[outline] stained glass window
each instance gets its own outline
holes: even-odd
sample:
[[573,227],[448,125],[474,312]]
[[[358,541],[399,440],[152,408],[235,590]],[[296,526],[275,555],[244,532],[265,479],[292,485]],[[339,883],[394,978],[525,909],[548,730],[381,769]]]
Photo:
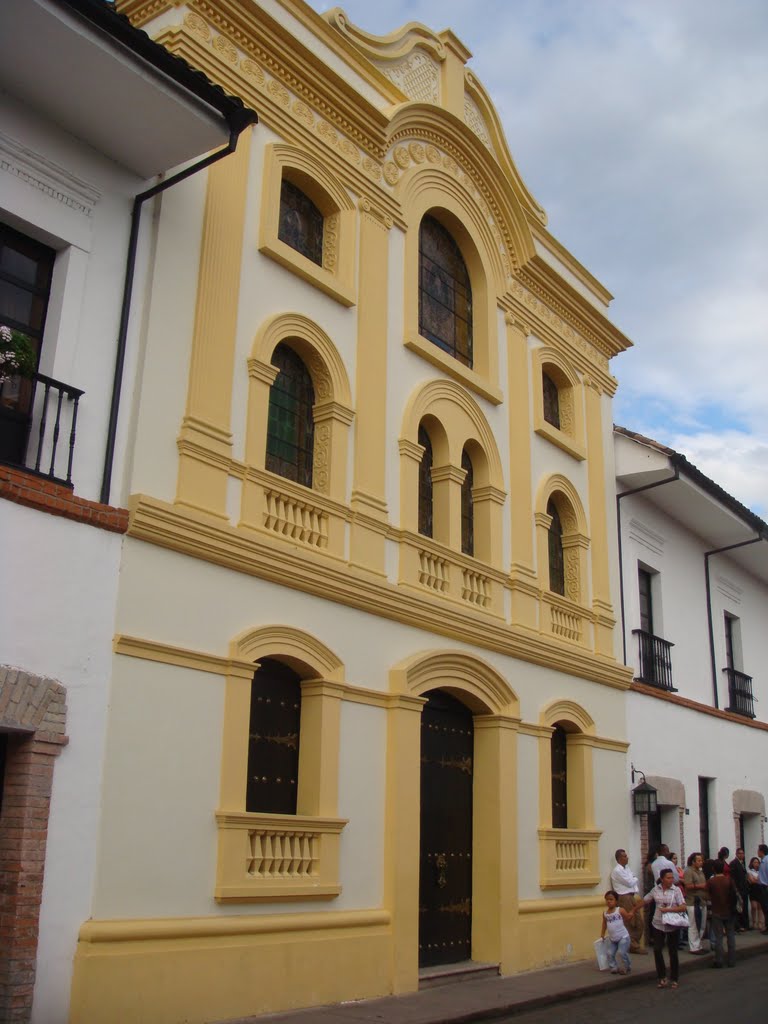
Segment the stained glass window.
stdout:
[[473,469],[471,460],[465,449],[462,454],[461,466],[465,473],[465,477],[461,487],[461,498],[462,552],[470,556],[474,556],[474,515],[472,490],[473,486]]
[[297,805],[301,703],[300,677],[289,667],[275,660],[266,658],[261,660],[251,684],[251,693],[246,800],[246,812],[295,814]]
[[472,300],[470,280],[466,265],[458,246],[448,231],[433,217],[425,216],[421,222],[419,238],[420,279],[419,284],[419,333],[468,367],[473,365],[472,340]]
[[323,214],[304,192],[288,180],[283,179],[281,186],[280,210],[278,232],[278,238],[316,264],[322,266],[323,260]]
[[418,433],[418,442],[425,450],[422,457],[419,469],[418,508],[418,533],[428,537],[433,537],[433,498],[432,469],[433,457],[431,441],[425,428],[420,425]]
[[563,546],[563,531],[560,516],[555,502],[550,498],[546,511],[551,518],[548,534],[549,568],[549,584],[551,592],[565,596],[565,589],[564,555]]
[[311,378],[301,358],[286,343],[280,343],[273,352],[272,362],[280,371],[270,390],[268,415],[266,469],[307,487],[312,487],[314,432],[313,414],[314,392]]
[[545,371],[542,375],[543,395],[543,408],[544,420],[560,430],[560,419],[559,396],[557,385]]

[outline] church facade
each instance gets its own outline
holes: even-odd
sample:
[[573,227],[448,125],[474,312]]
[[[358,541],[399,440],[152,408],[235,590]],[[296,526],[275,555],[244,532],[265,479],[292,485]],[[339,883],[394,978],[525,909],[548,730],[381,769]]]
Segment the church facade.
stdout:
[[376,38],[352,26],[338,9],[321,17],[299,0],[127,0],[118,6],[133,22],[259,114],[234,154],[168,192],[156,204],[151,282],[140,342],[141,383],[131,417],[131,457],[124,490],[129,519],[121,555],[92,912],[79,931],[71,996],[72,1022],[125,1021],[203,1021],[415,990],[425,973],[490,964],[504,974],[590,955],[606,875],[629,826],[625,709],[631,674],[623,665],[618,634],[610,360],[630,344],[608,319],[609,293],[556,240],[512,161],[493,103],[466,64],[471,55],[454,34],[413,26]]

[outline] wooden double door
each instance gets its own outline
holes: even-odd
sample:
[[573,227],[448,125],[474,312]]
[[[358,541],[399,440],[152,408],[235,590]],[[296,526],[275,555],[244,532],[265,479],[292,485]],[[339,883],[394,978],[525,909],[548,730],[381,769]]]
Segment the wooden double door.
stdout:
[[438,690],[430,693],[422,712],[421,739],[421,808],[419,914],[419,967],[471,960],[472,900],[472,804],[473,782],[473,717],[469,709],[450,695]]

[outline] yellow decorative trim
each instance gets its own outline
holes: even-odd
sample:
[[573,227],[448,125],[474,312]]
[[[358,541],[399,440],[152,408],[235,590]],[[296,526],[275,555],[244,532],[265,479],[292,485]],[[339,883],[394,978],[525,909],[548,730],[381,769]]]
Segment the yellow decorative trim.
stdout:
[[502,404],[504,400],[503,391],[498,387],[489,385],[480,374],[462,364],[435,345],[416,333],[415,335],[405,337],[404,343],[406,348],[422,357],[434,366],[494,405]]
[[592,897],[570,897],[542,899],[521,900],[518,905],[518,911],[521,915],[540,914],[559,914],[586,909],[601,908],[605,907],[603,896],[594,896]]
[[243,664],[250,663],[252,668],[262,658],[279,654],[281,659],[298,671],[311,672],[333,681],[337,684],[342,682],[344,677],[344,666],[335,654],[324,644],[311,634],[289,627],[278,625],[270,625],[243,632],[234,638],[230,645],[233,660]]
[[[483,397],[497,404],[503,399],[498,382],[498,330],[497,297],[505,289],[505,277],[499,254],[499,247],[489,227],[488,218],[483,216],[471,193],[457,183],[455,177],[441,167],[424,164],[417,164],[405,172],[398,190],[408,226],[405,243],[404,278],[405,285],[404,302],[405,323],[404,342],[410,348],[471,389],[482,389]],[[469,371],[457,360],[445,357],[445,353],[419,334],[419,236],[422,219],[427,214],[438,219],[450,233],[461,251],[471,281],[473,330],[473,367]]]
[[338,877],[339,836],[348,820],[302,816],[224,811],[216,811],[219,839],[215,898],[220,902],[268,901],[290,899],[333,898],[341,892]]
[[595,722],[586,710],[574,701],[563,699],[556,699],[545,706],[540,713],[540,722],[542,726],[554,726],[557,722],[566,721],[573,723],[579,731],[590,736],[594,735],[595,727]]
[[227,461],[231,456],[231,396],[240,291],[240,274],[252,128],[241,138],[236,152],[209,168],[208,174],[195,315],[185,412],[179,436],[179,461],[176,494],[177,502],[222,518],[226,516]]
[[610,659],[596,657],[574,645],[560,644],[531,631],[508,626],[470,608],[455,609],[426,593],[414,594],[308,549],[300,552],[277,545],[266,537],[214,522],[208,518],[144,495],[134,495],[130,500],[129,535],[210,562],[287,586],[466,643],[475,645],[619,689],[629,689],[632,671]]
[[[582,383],[565,358],[554,349],[538,347],[532,350],[532,373],[534,404],[534,428],[536,433],[558,446],[579,461],[583,461],[586,457],[583,408],[584,400]],[[561,427],[557,428],[544,419],[543,398],[543,375],[545,371],[557,386]]]
[[215,916],[196,918],[169,918],[88,920],[80,928],[78,941],[92,944],[150,941],[158,942],[240,936],[291,933],[322,929],[377,928],[390,926],[391,914],[385,909],[370,910],[258,915]]
[[174,646],[147,639],[117,634],[113,641],[113,650],[117,654],[218,675],[225,675],[238,669],[249,678],[253,675],[253,663]]
[[[354,305],[356,298],[354,277],[356,238],[356,214],[354,204],[342,184],[329,172],[327,164],[306,150],[286,144],[271,144],[265,147],[264,172],[259,242],[260,251],[333,297],[346,306]],[[324,216],[323,266],[319,266],[278,238],[281,185],[285,177],[309,196]]]
[[506,680],[489,664],[474,656],[453,650],[445,650],[416,655],[406,659],[390,670],[390,685],[394,691],[419,696],[437,687],[460,696],[476,714],[500,716],[505,719],[519,720],[519,699]]
[[598,867],[598,847],[602,831],[570,828],[566,829],[538,829],[540,853],[540,887],[545,890],[550,889],[584,887],[592,887],[600,882],[601,877]]

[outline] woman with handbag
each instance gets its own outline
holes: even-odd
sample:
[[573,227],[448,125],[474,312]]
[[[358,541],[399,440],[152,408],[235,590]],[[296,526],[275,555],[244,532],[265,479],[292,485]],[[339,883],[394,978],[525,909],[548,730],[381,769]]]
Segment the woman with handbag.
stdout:
[[644,902],[655,906],[651,929],[652,933],[655,963],[659,988],[666,988],[668,983],[663,952],[665,942],[668,948],[670,964],[669,968],[671,988],[678,988],[679,967],[678,952],[679,929],[688,925],[684,898],[680,889],[675,883],[674,872],[667,868],[660,872],[658,884],[644,897]]

